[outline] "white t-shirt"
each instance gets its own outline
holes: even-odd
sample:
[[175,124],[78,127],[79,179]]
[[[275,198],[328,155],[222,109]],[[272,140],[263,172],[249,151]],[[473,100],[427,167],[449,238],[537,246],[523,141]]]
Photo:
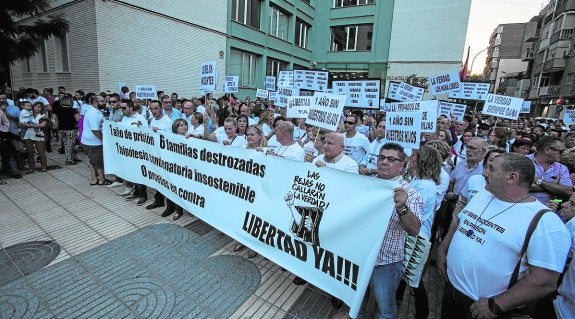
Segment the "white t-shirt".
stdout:
[[423,200],[423,206],[421,222],[421,226],[420,233],[421,233],[427,236],[427,238],[431,238],[431,229],[434,217],[436,201],[436,184],[432,180],[426,179],[422,179],[414,178],[410,183],[411,186],[416,189],[421,196]]
[[19,122],[22,123],[26,123],[31,122],[35,119],[32,116],[32,112],[26,109],[22,109],[20,112],[19,117]]
[[[449,280],[456,289],[474,300],[481,298],[487,298],[500,294],[506,291],[524,241],[527,229],[535,213],[547,207],[536,200],[532,202],[516,204],[499,200],[489,192],[478,192],[459,214],[459,225],[449,247],[447,258],[448,274]],[[541,218],[532,236],[528,247],[520,266],[519,280],[525,275],[529,265],[548,269],[557,272],[562,272],[570,245],[570,238],[566,228],[557,215],[551,212],[546,212]],[[483,223],[478,222],[478,216],[482,219]],[[473,235],[468,231],[473,228]]]
[[364,155],[362,160],[359,165],[364,165],[366,168],[371,169],[376,169],[377,167],[377,158],[379,154],[379,152],[381,148],[387,141],[383,138],[379,140],[378,139],[374,139],[370,144],[368,152]]
[[470,177],[468,181],[461,191],[461,195],[465,197],[468,203],[471,199],[472,199],[474,195],[481,191],[485,191],[485,187],[486,183],[485,178],[481,175],[475,175]]
[[98,138],[94,135],[92,131],[101,131],[101,125],[104,118],[104,114],[90,104],[90,108],[86,112],[84,116],[82,137],[81,138],[81,143],[85,145],[94,146],[98,146],[103,144],[102,140]]
[[356,132],[354,136],[350,138],[346,137],[345,133],[343,134],[344,138],[344,153],[349,156],[353,159],[359,164],[364,156],[370,149],[370,143],[367,137],[360,133]]
[[83,103],[80,107],[80,112],[79,110],[80,116],[85,116],[85,113],[93,106],[90,104]]
[[[45,139],[46,138],[42,135],[43,136],[37,136],[36,130],[40,131],[40,133],[42,129],[38,128],[37,129],[33,128],[28,128],[25,133],[24,135],[24,139],[28,139],[36,141],[44,141]],[[43,118],[47,118],[47,114],[38,114],[35,116],[30,115],[31,122],[29,123],[36,124],[40,124],[40,120]]]
[[272,128],[266,123],[262,123],[261,127],[263,132],[263,135],[267,137],[268,136],[271,134],[272,130]]
[[358,165],[353,159],[348,156],[344,154],[337,162],[333,163],[327,162],[324,158],[324,154],[315,157],[312,161],[314,165],[318,160],[326,163],[326,167],[328,167],[347,172],[357,174],[359,174],[359,170]]
[[[230,146],[233,146],[242,148],[246,148],[247,141],[246,140],[244,136],[236,135],[231,141]],[[217,142],[223,145],[223,141],[228,140],[228,136],[224,133],[218,133],[220,134],[216,134]]]
[[137,126],[137,122],[141,122],[141,126],[145,127],[149,127],[148,122],[146,118],[141,114],[137,112],[135,112],[130,116],[123,116],[121,122],[122,123],[124,124]]
[[307,131],[298,127],[294,127],[293,139],[296,140],[300,140],[306,137],[307,133]]
[[275,154],[277,150],[281,145],[277,140],[277,137],[274,133],[274,135],[270,137],[270,138],[267,142],[267,147]]
[[445,170],[445,169],[441,168],[440,177],[440,183],[436,188],[436,208],[435,208],[437,211],[440,207],[448,188],[449,184],[449,180],[450,176],[449,175]]
[[198,105],[196,109],[196,112],[199,112],[203,114],[204,115],[206,115],[206,109],[204,105]]
[[276,155],[281,157],[300,161],[304,161],[305,153],[304,149],[296,142],[294,142],[294,143],[288,146],[280,145],[275,151]]
[[156,127],[160,130],[163,131],[172,132],[171,125],[172,125],[172,121],[169,116],[165,115],[163,115],[159,120],[154,117],[151,118],[149,125],[151,128]]
[[194,128],[193,125],[189,124],[188,127],[188,132],[189,134],[198,135],[202,135],[203,137],[204,131],[204,124],[200,124],[197,128]]

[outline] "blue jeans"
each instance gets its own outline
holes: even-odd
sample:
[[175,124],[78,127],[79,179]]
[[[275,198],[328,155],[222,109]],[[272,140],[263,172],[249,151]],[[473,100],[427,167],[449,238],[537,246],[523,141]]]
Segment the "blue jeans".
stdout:
[[401,280],[402,276],[402,262],[391,263],[391,264],[375,266],[370,279],[370,285],[372,293],[377,305],[377,310],[375,318],[382,318],[391,319],[396,318],[396,291]]

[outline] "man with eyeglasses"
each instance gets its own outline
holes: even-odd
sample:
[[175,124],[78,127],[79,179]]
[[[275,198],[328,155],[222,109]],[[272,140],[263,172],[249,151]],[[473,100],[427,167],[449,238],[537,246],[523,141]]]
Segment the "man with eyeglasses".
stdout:
[[[389,224],[370,279],[370,287],[377,306],[376,318],[396,318],[396,292],[402,276],[402,263],[404,256],[404,243],[406,235],[416,236],[420,232],[423,206],[422,196],[403,178],[402,172],[406,164],[406,156],[403,147],[395,143],[387,143],[382,146],[377,159],[377,174],[378,178],[389,180],[399,184],[394,190],[394,207]],[[366,306],[362,305],[362,313]]]
[[536,144],[537,152],[526,156],[532,160],[535,167],[535,180],[529,191],[531,195],[544,204],[558,195],[564,197],[569,197],[573,192],[573,185],[569,176],[569,172],[567,167],[560,163],[560,157],[565,149],[565,144],[561,138],[552,136],[543,136]]
[[358,123],[358,119],[356,115],[351,114],[351,115],[346,116],[344,123],[345,134],[344,132],[345,142],[344,153],[353,159],[359,164],[364,156],[370,149],[370,144],[369,140],[366,136],[362,134],[357,132],[356,127]]
[[183,118],[184,118],[180,110],[173,108],[172,101],[171,97],[167,95],[163,95],[162,100],[163,114],[168,116],[171,120],[172,122],[178,119]]
[[113,93],[109,95],[110,114],[109,119],[112,121],[117,122],[121,122],[124,115],[123,111],[120,107],[120,99],[119,94],[115,93]]
[[325,135],[323,143],[323,149],[324,153],[319,155],[312,160],[312,163],[319,167],[325,166],[351,173],[358,174],[358,164],[351,158],[343,153],[344,139],[342,135],[334,132],[331,132]]
[[182,105],[183,115],[187,122],[190,123],[191,123],[192,118],[196,108],[193,102],[189,100],[183,100]]
[[[121,121],[123,124],[141,127],[148,127],[148,121],[143,115],[136,111],[135,106],[132,100],[128,99],[123,99],[120,103],[120,108],[123,113],[123,117]],[[137,205],[140,206],[144,204],[147,200],[147,195],[146,186],[141,184],[135,184],[126,180],[124,184],[125,188],[121,196],[126,196],[126,199],[129,200],[139,198]]]

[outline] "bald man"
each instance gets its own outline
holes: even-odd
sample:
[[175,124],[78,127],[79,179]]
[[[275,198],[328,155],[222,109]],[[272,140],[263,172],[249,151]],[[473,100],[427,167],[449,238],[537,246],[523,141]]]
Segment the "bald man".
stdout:
[[312,163],[319,167],[325,166],[337,169],[343,171],[358,174],[359,171],[357,162],[343,153],[344,145],[344,136],[336,132],[332,132],[325,135],[323,146],[324,154],[319,155],[313,159]]

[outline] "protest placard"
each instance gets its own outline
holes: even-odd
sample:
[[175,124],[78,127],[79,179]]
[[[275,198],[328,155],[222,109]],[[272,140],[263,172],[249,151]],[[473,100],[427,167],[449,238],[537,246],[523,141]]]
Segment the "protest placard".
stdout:
[[156,99],[157,97],[156,92],[157,94],[156,87],[153,85],[136,85],[135,90],[137,99]]
[[289,96],[299,96],[300,94],[300,90],[295,88],[289,87],[279,87],[277,93],[277,97],[275,103],[274,103],[276,106],[285,107],[287,106],[287,100]]
[[308,90],[319,91],[323,92],[328,89],[328,71],[304,70],[293,70],[293,87],[296,88]]
[[404,82],[390,81],[388,91],[387,97],[393,100],[405,102],[414,101],[421,101],[424,93],[424,89],[422,88],[410,85]]
[[234,93],[238,92],[238,90],[239,76],[226,76],[225,78],[224,89],[224,93]]
[[[393,191],[396,183],[378,178],[370,178],[274,156],[266,156],[263,152],[227,146],[199,139],[187,139],[183,136],[161,131],[153,132],[150,128],[133,126],[106,121],[103,125],[104,159],[106,172],[155,189],[199,219],[252,249],[259,254],[351,306],[350,313],[354,318],[360,306],[393,211]],[[350,245],[349,238],[353,238],[362,245]],[[362,196],[348,196],[360,189]],[[347,236],[340,236],[343,229]]]
[[490,85],[489,83],[467,82],[461,82],[460,89],[456,91],[452,91],[448,92],[448,97],[454,99],[479,100],[485,100],[489,90]]
[[420,132],[435,132],[436,128],[436,122],[438,117],[439,101],[435,100],[427,100],[429,101],[410,102],[406,102],[390,103],[383,108],[387,112],[422,112]]
[[217,75],[216,62],[208,62],[201,64],[200,77],[200,91],[204,94],[208,92],[215,92],[217,83]]
[[531,105],[532,101],[523,101],[522,107],[521,108],[520,113],[530,113],[531,111]]
[[340,117],[343,112],[346,96],[344,95],[334,94],[319,92],[315,92],[312,98],[309,113],[305,123],[333,131],[336,131],[338,126]]
[[289,96],[288,99],[286,116],[289,118],[307,118],[313,96]]
[[433,77],[429,77],[428,82],[430,91],[432,95],[436,95],[444,93],[448,93],[450,91],[459,91],[461,86],[459,75],[457,71],[452,71],[452,72],[439,75]]
[[439,103],[440,115],[444,115],[448,117],[450,120],[452,115],[456,117],[458,122],[459,121],[463,121],[463,120],[467,106],[467,105],[463,104],[451,103],[452,102],[439,101]]
[[275,91],[270,91],[269,94],[269,99],[270,101],[274,101],[275,102],[277,98],[277,92]]
[[279,72],[279,76],[277,82],[277,87],[292,88],[294,87],[293,71],[289,70],[291,71],[281,71]]
[[273,76],[266,76],[265,81],[265,89],[269,91],[276,91],[276,78]]
[[488,94],[485,103],[481,112],[482,114],[511,119],[516,120],[518,117],[524,100],[520,98],[516,98],[502,95]]
[[564,124],[574,124],[575,122],[575,110],[571,109],[565,109],[564,112],[563,120]]
[[269,91],[264,89],[257,89],[256,94],[256,98],[268,99],[269,97]]
[[395,142],[406,148],[418,149],[420,142],[420,131],[415,129],[422,126],[422,112],[386,112],[386,120],[385,139],[390,142]]
[[335,94],[347,95],[346,107],[377,109],[379,108],[380,92],[380,79],[370,79],[366,80],[332,81],[332,88]]

